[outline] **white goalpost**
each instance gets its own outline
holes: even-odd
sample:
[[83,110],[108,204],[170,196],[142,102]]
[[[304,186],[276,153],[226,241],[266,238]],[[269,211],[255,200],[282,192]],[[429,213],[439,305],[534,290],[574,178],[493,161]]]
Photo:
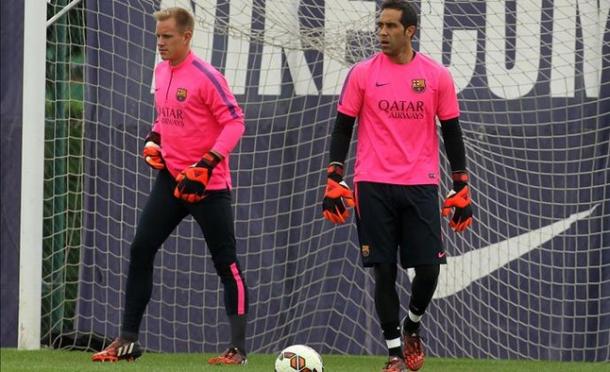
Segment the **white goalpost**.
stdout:
[[[250,291],[251,310],[248,349],[271,354],[294,342],[308,344],[322,353],[379,354],[385,350],[374,309],[372,275],[360,265],[359,246],[354,223],[333,227],[321,218],[321,203],[330,137],[343,81],[352,64],[376,52],[375,19],[380,1],[316,0],[168,0],[80,1],[49,1],[45,20],[32,2],[26,0],[26,76],[24,83],[24,178],[22,182],[21,280],[20,348],[44,346],[93,350],[119,334],[130,246],[140,213],[156,174],[140,158],[142,142],[155,116],[150,86],[156,61],[153,10],[178,4],[191,10],[197,19],[192,49],[223,72],[246,116],[246,132],[231,158],[238,253]],[[433,356],[608,361],[610,357],[610,159],[610,52],[608,25],[609,3],[594,0],[478,1],[414,0],[421,19],[414,46],[450,68],[457,86],[475,209],[475,225],[463,235],[456,235],[443,225],[443,238],[449,258],[443,270],[435,297],[423,321],[427,346]],[[141,342],[147,350],[167,352],[215,352],[223,348],[228,327],[222,301],[222,290],[197,223],[188,217],[174,232],[156,256],[153,295],[141,326]],[[411,271],[400,271],[398,287],[404,314],[410,290]],[[355,140],[347,164],[348,176],[353,170]],[[448,175],[441,185],[442,195],[448,190]],[[450,174],[443,156],[442,170]]]
[[45,119],[44,104],[45,85],[46,15],[46,4],[42,1],[25,1],[24,12],[24,38],[23,93],[22,160],[20,233],[19,280],[18,349],[36,349],[40,348],[41,290],[41,281],[33,278],[42,278],[42,271],[43,199],[43,175],[44,159],[44,123]]

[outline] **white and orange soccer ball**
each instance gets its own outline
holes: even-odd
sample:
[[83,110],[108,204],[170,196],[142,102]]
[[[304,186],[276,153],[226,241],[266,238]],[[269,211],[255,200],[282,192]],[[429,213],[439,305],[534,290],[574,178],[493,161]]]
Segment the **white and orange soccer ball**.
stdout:
[[311,347],[304,345],[293,345],[282,350],[275,360],[275,372],[323,372],[323,364],[321,356]]

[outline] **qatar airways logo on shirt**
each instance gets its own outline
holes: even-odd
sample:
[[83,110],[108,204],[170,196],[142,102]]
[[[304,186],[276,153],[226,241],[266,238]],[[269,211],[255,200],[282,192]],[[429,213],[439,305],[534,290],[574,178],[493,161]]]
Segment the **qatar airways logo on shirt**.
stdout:
[[419,120],[424,118],[424,103],[423,101],[385,100],[380,100],[378,103],[378,109],[388,114],[388,118],[397,119],[412,119]]
[[163,125],[166,125],[178,127],[184,127],[184,113],[182,109],[178,108],[165,107],[161,107],[158,111],[158,122]]

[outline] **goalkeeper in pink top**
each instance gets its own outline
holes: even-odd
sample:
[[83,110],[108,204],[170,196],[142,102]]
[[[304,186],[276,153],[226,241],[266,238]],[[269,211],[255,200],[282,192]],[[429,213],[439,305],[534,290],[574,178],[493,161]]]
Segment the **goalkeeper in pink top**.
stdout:
[[95,361],[135,360],[143,353],[137,340],[141,321],[152,292],[153,265],[156,252],[182,219],[190,214],[201,227],[217,273],[224,287],[224,302],[231,329],[231,345],[223,354],[207,361],[211,364],[246,364],[245,336],[248,305],[247,288],[236,255],[236,244],[231,203],[231,177],[229,167],[229,155],[245,130],[243,114],[227,84],[223,75],[208,63],[195,56],[189,48],[195,26],[193,16],[185,9],[175,7],[155,12],[157,47],[163,61],[155,68],[155,94],[156,118],[152,130],[145,140],[143,156],[146,163],[160,171],[140,218],[135,237],[131,245],[129,270],[127,279],[125,304],[120,335],[105,349],[91,357]]
[[[331,140],[327,185],[323,202],[323,216],[334,223],[344,223],[348,215],[348,207],[356,205],[356,219],[364,267],[373,267],[376,285],[374,297],[380,323],[389,352],[389,359],[383,371],[419,370],[424,363],[424,350],[419,334],[419,324],[436,288],[441,264],[446,264],[446,255],[441,238],[440,209],[438,204],[439,166],[439,146],[436,123],[439,118],[446,152],[452,169],[453,188],[442,207],[445,217],[454,211],[449,224],[456,231],[463,231],[473,222],[466,169],[465,152],[459,121],[459,107],[452,77],[447,68],[412,48],[412,38],[417,28],[417,13],[406,1],[391,0],[382,2],[377,28],[382,51],[355,65],[347,75],[339,100],[337,117]],[[395,287],[397,275],[397,251],[403,268],[413,267],[415,271],[408,313],[401,327],[399,316],[400,303]],[[358,121],[357,135],[358,139],[354,176],[354,196],[343,180],[344,166],[356,117]]]

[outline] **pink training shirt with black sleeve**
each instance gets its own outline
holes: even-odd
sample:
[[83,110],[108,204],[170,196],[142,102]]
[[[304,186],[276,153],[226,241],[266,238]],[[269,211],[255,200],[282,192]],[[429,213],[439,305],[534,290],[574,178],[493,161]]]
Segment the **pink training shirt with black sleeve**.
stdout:
[[338,111],[346,115],[358,118],[358,139],[354,178],[355,182],[362,181],[406,185],[439,184],[439,147],[436,123],[436,117],[445,120],[458,117],[460,112],[455,88],[451,74],[447,68],[421,53],[417,52],[410,62],[402,65],[394,63],[383,53],[379,53],[353,66],[347,76],[338,102]]
[[152,129],[161,135],[161,151],[167,168],[174,178],[184,169],[198,162],[211,149],[225,157],[214,169],[207,190],[231,189],[232,185],[229,164],[229,154],[236,145],[245,130],[243,114],[223,75],[211,65],[189,52],[187,59],[174,67],[166,60],[158,64],[155,70],[155,101],[157,116]]

